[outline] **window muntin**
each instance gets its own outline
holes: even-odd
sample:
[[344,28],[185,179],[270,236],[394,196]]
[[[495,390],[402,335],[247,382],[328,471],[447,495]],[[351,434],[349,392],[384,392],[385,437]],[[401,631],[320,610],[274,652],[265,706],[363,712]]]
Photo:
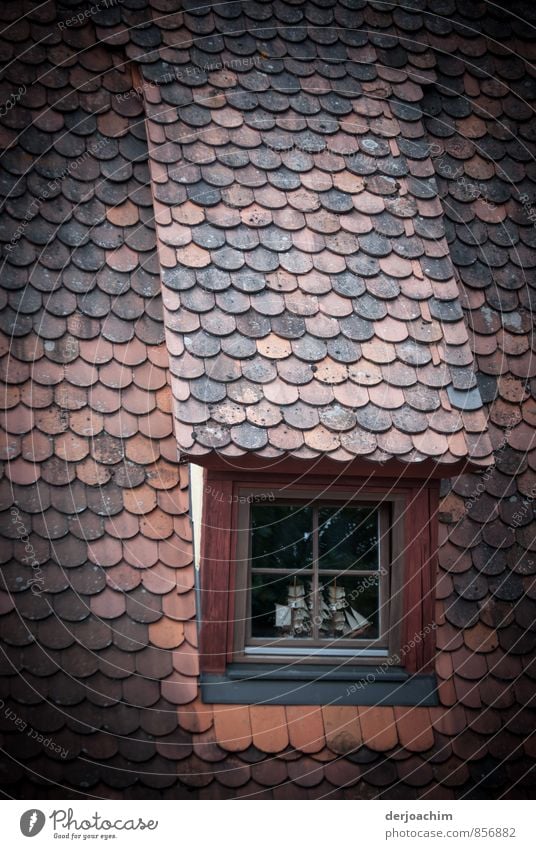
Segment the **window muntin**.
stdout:
[[251,494],[244,498],[239,524],[237,602],[235,613],[238,634],[234,644],[238,654],[269,653],[333,654],[339,652],[345,655],[379,649],[386,653],[393,640],[390,632],[391,580],[389,565],[391,542],[390,523],[391,505],[378,499],[365,501],[354,494],[341,494],[336,498],[316,498],[310,493],[305,499],[297,496],[270,502]]

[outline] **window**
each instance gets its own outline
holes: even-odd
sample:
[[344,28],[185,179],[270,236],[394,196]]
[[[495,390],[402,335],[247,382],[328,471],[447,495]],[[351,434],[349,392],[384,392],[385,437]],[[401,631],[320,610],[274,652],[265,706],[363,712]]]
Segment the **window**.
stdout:
[[205,471],[203,481],[203,514],[200,526],[194,510],[194,535],[200,542],[199,573],[202,694],[206,702],[316,704],[434,704],[436,699],[433,671],[433,593],[436,543],[435,534],[438,488],[434,481],[300,475],[256,475],[255,482],[247,472]]
[[388,504],[360,498],[349,492],[319,499],[311,492],[276,499],[272,491],[261,492],[241,488],[239,492],[236,598],[235,611],[235,656],[254,657],[285,655],[320,659],[336,656],[354,656],[358,651],[364,656],[386,655],[394,647],[394,633],[398,631],[395,608],[400,596],[395,570],[390,570],[393,503]]

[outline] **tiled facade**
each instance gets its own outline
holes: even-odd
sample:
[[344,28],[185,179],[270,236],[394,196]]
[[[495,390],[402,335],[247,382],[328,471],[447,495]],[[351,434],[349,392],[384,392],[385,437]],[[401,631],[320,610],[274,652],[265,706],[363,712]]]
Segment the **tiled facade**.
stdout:
[[[25,89],[2,114],[2,378],[7,381],[7,412],[2,414],[4,476],[2,489],[1,695],[2,787],[15,798],[378,798],[531,797],[534,782],[534,703],[536,420],[532,319],[536,235],[533,146],[534,42],[530,3],[514,3],[504,13],[494,5],[417,0],[403,5],[355,0],[209,4],[123,1],[69,23],[77,7],[3,5],[1,103]],[[447,463],[468,457],[483,468],[443,483],[436,618],[439,708],[211,706],[200,703],[186,466],[177,462],[177,443],[192,452],[318,458],[418,461],[431,456]]]

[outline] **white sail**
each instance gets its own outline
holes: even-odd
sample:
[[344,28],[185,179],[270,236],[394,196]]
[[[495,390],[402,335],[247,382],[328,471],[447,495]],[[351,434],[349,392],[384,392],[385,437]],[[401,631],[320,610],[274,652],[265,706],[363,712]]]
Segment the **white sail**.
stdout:
[[287,594],[287,605],[275,604],[275,626],[291,637],[309,637],[310,625],[309,596],[306,596],[306,588],[304,584],[300,583],[293,583],[288,587]]
[[371,625],[370,621],[368,620],[353,608],[349,607],[345,612],[345,616],[349,627],[349,631],[352,632],[356,630],[361,630]]
[[276,603],[275,608],[275,624],[277,628],[287,628],[291,626],[292,617],[292,613],[291,608],[287,605],[281,605]]
[[[320,630],[342,636],[360,633],[370,627],[372,623],[350,605],[346,597],[346,590],[343,586],[332,584],[327,587],[327,601],[324,587],[320,584],[318,611]],[[302,638],[311,636],[311,617],[315,606],[311,592],[304,583],[293,583],[287,589],[287,604],[275,604],[275,626],[288,636]]]

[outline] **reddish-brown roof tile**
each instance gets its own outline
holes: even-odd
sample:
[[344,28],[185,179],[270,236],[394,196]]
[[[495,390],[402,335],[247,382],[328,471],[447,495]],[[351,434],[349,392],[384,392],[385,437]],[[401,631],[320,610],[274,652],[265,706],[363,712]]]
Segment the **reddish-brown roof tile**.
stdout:
[[252,742],[251,725],[250,721],[249,708],[245,706],[225,705],[213,705],[215,735],[219,745],[225,750],[239,752],[248,748]]
[[427,708],[395,707],[394,711],[399,741],[401,746],[406,749],[417,752],[426,751],[434,745],[434,737],[429,712]]
[[363,737],[363,743],[371,749],[375,751],[387,751],[395,747],[398,741],[397,726],[393,709],[389,707],[358,707],[359,719]]
[[286,706],[286,713],[290,745],[305,753],[313,754],[323,749],[325,744],[323,719],[321,709],[317,707],[309,706],[304,707],[296,706]]
[[213,711],[211,706],[204,705],[198,697],[186,706],[182,706],[177,709],[177,713],[180,726],[191,733],[202,733],[211,727],[213,723]]
[[322,708],[327,746],[338,755],[344,755],[358,748],[363,742],[361,727],[357,708],[352,706],[328,706]]
[[287,721],[284,706],[249,706],[252,735],[254,745],[263,752],[276,753],[285,749],[289,742]]

